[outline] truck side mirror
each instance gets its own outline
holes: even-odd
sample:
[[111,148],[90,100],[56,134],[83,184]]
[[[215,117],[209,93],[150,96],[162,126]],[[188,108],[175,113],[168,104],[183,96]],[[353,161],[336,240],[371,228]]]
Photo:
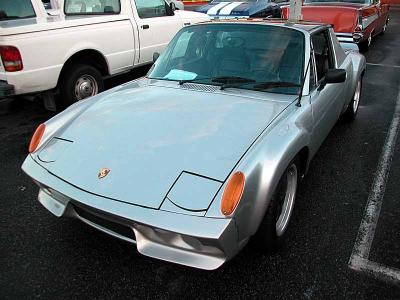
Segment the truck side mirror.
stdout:
[[174,14],[175,9],[176,11],[176,6],[174,2],[170,2],[169,5],[166,1],[165,5],[166,9],[166,14],[169,16],[173,16]]
[[322,90],[325,86],[326,84],[331,83],[340,83],[345,82],[346,78],[346,70],[342,69],[330,69],[326,72],[324,80],[322,81],[318,90]]
[[153,63],[155,63],[159,57],[161,55],[157,52],[154,52],[153,55]]

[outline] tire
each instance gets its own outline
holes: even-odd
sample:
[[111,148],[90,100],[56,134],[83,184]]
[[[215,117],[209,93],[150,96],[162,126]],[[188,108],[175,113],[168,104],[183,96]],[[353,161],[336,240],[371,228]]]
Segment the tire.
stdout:
[[386,31],[389,19],[386,19],[386,20],[381,32],[380,31],[380,35],[384,35]]
[[372,33],[371,33],[367,40],[363,41],[364,42],[359,43],[359,48],[360,52],[368,52],[372,41]]
[[293,210],[300,177],[301,177],[300,164],[298,159],[294,159],[288,166],[281,178],[273,194],[266,212],[262,221],[253,239],[256,247],[263,252],[275,252],[280,249],[284,241],[289,223]]
[[104,82],[101,74],[99,70],[94,67],[88,65],[80,64],[76,64],[70,66],[64,71],[60,81],[60,90],[61,94],[58,103],[61,109],[63,109],[76,102],[95,95],[103,91],[104,89]]
[[360,98],[361,100],[362,82],[362,77],[359,79],[357,83],[355,92],[352,99],[347,108],[344,114],[344,116],[348,121],[352,121],[355,120],[359,108]]

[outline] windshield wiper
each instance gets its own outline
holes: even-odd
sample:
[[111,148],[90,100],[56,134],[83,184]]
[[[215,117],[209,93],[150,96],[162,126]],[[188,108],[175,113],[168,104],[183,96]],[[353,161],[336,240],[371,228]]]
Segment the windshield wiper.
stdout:
[[213,82],[224,83],[250,83],[255,82],[255,80],[247,78],[235,76],[221,76],[219,77],[215,77],[211,78],[212,83]]
[[[247,78],[235,76],[221,76],[219,77],[209,77],[197,78],[185,80],[180,80],[179,83],[181,85],[185,83],[198,82],[202,80],[210,80],[212,84],[213,83],[217,83],[217,85],[221,86],[221,89],[225,89],[223,88],[228,87],[240,84],[251,83],[255,82],[255,80]],[[211,83],[205,82],[202,83],[206,84],[210,84]]]
[[221,88],[219,89],[224,90],[225,88],[238,87],[239,87],[245,84],[255,83],[256,81],[252,79],[242,77],[234,76],[221,76],[219,77],[215,77],[210,81],[214,82],[221,83]]
[[181,85],[182,85],[186,83],[196,82],[200,80],[208,80],[212,78],[208,77],[199,77],[201,78],[187,79],[180,80],[178,81],[180,86]]
[[269,82],[257,82],[257,84],[253,86],[254,88],[259,89],[264,89],[280,87],[301,87],[301,85],[296,83],[291,82],[279,81],[271,81]]
[[253,84],[253,88],[258,90],[258,89],[262,90],[265,89],[281,87],[301,87],[301,85],[296,83],[279,81],[259,82],[250,79],[247,81],[239,81],[235,83],[228,83],[221,85],[221,89],[233,87],[239,87],[245,85]]

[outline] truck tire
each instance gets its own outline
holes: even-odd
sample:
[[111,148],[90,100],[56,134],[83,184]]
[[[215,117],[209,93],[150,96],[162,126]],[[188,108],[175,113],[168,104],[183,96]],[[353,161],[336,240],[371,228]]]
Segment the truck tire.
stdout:
[[60,104],[62,110],[63,109],[76,102],[95,95],[103,91],[104,89],[104,82],[101,74],[99,70],[94,67],[88,65],[80,64],[76,64],[70,66],[64,71],[60,81],[60,98],[57,104]]

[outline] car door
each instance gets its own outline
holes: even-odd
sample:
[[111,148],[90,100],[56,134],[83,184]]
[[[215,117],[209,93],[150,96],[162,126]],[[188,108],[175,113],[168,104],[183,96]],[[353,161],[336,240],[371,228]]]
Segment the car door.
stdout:
[[312,34],[311,38],[312,60],[312,64],[313,72],[311,72],[314,79],[311,79],[310,88],[311,103],[313,118],[313,143],[316,150],[328,134],[336,122],[340,114],[343,107],[344,91],[345,84],[327,84],[324,86],[323,82],[328,69],[334,69],[336,64],[334,54],[331,43],[328,30],[325,29]]
[[139,42],[140,46],[139,53],[139,64],[151,62],[154,53],[156,52],[161,53],[179,29],[183,28],[183,25],[180,17],[173,12],[167,3],[163,0],[131,0],[134,6],[136,21],[138,28]]

